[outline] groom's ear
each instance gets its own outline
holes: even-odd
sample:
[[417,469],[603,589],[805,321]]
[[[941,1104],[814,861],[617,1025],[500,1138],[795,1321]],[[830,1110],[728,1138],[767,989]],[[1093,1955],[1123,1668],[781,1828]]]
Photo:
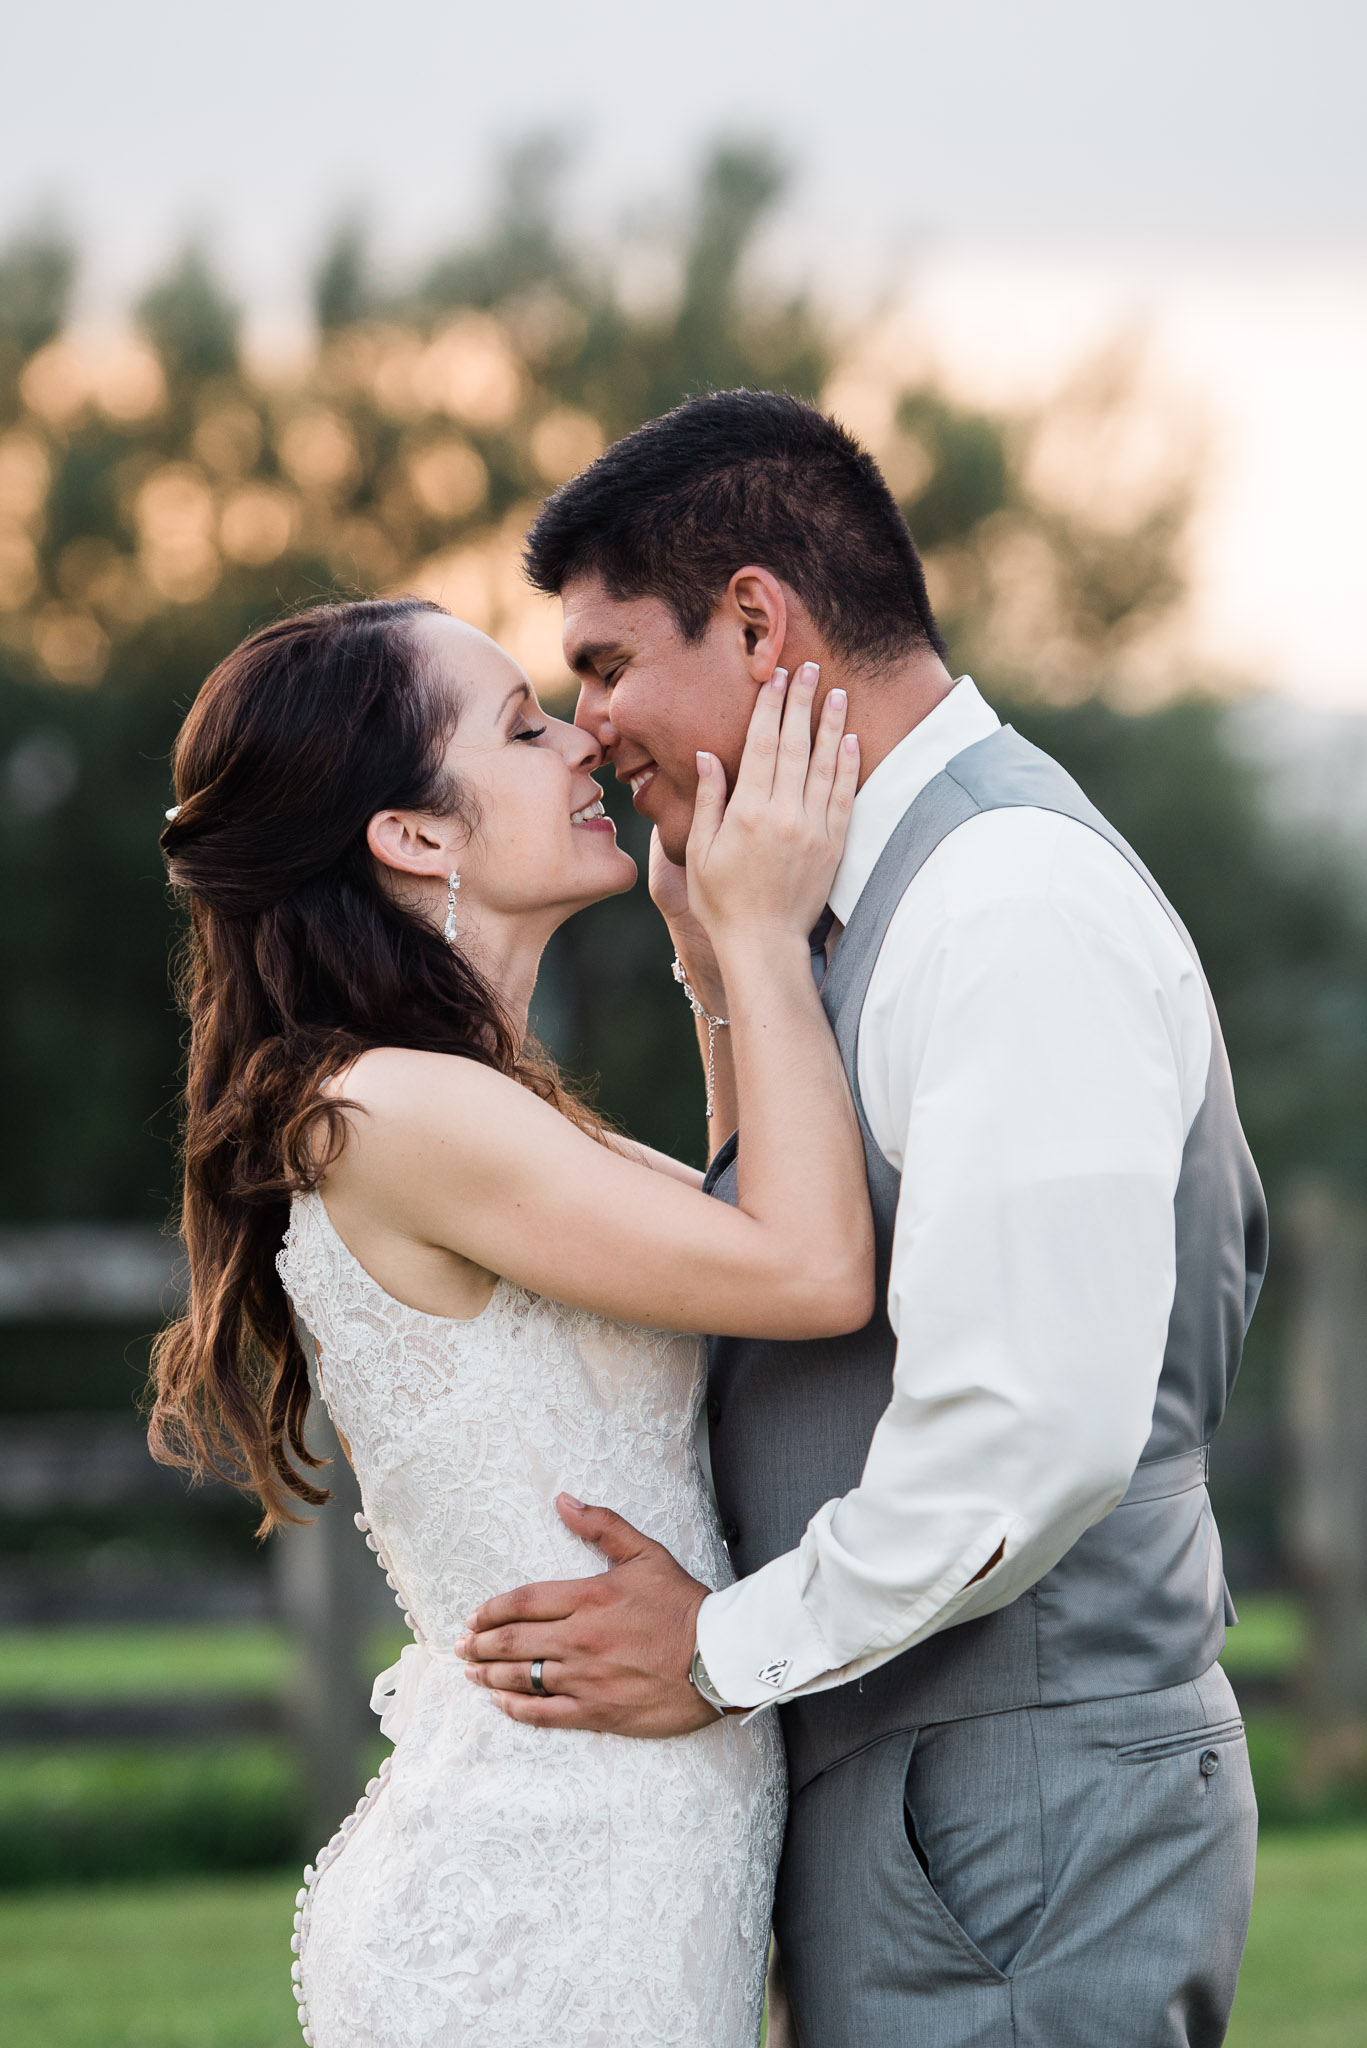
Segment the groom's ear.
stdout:
[[755,683],[767,682],[781,663],[789,628],[788,598],[781,583],[769,570],[751,565],[738,570],[730,580],[721,604],[736,632]]

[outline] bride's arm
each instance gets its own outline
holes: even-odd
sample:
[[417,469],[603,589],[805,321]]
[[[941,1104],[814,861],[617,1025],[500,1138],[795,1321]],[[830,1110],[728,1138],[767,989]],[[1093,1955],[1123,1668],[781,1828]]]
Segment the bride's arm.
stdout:
[[796,684],[780,740],[781,692],[765,686],[725,822],[721,764],[700,778],[699,812],[690,846],[690,890],[709,932],[728,994],[738,1100],[747,1132],[737,1208],[715,1201],[691,1184],[595,1142],[515,1081],[465,1060],[400,1049],[364,1054],[347,1077],[346,1094],[363,1111],[332,1173],[388,1227],[564,1302],[632,1322],[740,1335],[807,1336],[858,1328],[873,1307],[872,1234],[858,1128],[838,1054],[811,976],[806,939],[838,860],[857,776],[857,754],[841,746],[843,703],[828,701],[808,767],[812,687]]
[[625,1158],[675,1179],[695,1189],[700,1189],[704,1180],[701,1171],[667,1154],[618,1132],[609,1132],[604,1134],[606,1144]]

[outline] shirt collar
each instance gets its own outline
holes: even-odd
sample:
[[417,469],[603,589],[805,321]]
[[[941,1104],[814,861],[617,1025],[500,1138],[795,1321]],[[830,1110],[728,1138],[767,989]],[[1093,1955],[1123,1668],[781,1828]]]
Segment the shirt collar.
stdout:
[[846,924],[896,825],[917,796],[956,754],[1000,728],[999,719],[977,690],[971,678],[963,676],[951,690],[881,761],[855,797],[843,855],[828,896],[829,905],[842,924]]

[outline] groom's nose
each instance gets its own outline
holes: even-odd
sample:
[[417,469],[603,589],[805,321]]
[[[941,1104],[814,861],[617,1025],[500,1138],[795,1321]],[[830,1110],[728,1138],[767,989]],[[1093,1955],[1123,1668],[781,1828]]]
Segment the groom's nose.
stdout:
[[581,685],[573,722],[579,728],[593,737],[605,756],[609,756],[619,737],[610,717],[610,695],[602,683],[595,680],[584,680]]

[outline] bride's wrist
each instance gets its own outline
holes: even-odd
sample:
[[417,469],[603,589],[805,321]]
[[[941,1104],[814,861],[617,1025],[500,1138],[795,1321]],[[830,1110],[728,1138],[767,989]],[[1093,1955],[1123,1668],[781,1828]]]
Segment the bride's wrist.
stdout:
[[674,941],[675,954],[691,987],[705,1008],[716,1013],[723,1012],[726,998],[726,985],[714,951],[708,941],[698,945],[695,935],[670,933]]
[[721,978],[726,987],[737,989],[754,979],[762,981],[796,968],[809,973],[809,948],[805,937],[792,931],[766,926],[757,926],[746,930],[718,936],[714,943],[714,951]]

